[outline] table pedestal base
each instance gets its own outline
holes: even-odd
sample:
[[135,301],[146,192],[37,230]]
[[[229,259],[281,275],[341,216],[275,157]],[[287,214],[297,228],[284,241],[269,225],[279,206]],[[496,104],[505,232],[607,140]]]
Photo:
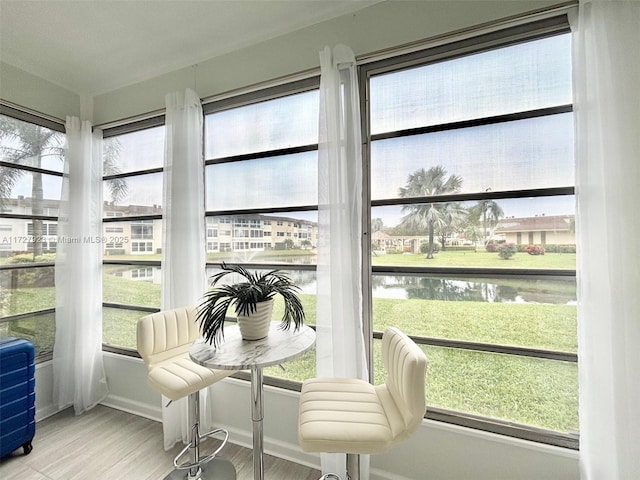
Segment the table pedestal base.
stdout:
[[[236,473],[234,465],[228,460],[217,457],[212,460],[201,467],[201,473],[199,479],[204,480],[236,480]],[[163,479],[166,480],[188,480],[189,470],[179,470],[175,469]]]

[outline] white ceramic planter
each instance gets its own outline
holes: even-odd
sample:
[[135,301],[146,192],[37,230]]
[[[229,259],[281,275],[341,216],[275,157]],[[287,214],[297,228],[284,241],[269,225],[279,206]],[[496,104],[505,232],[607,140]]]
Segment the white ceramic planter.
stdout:
[[268,335],[271,321],[274,302],[274,298],[257,304],[255,312],[248,316],[238,315],[237,318],[237,322],[243,339],[248,340],[256,340],[264,338]]

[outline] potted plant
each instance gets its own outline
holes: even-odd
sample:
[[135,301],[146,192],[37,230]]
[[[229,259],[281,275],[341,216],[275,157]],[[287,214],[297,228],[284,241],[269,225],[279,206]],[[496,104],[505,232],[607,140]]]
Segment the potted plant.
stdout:
[[[270,326],[275,295],[280,294],[284,300],[284,314],[279,328],[289,329],[293,321],[296,330],[303,324],[305,315],[301,302],[297,295],[299,287],[292,283],[288,276],[279,270],[272,270],[265,273],[251,272],[239,265],[228,265],[223,262],[221,266],[222,271],[211,277],[211,284],[214,288],[204,295],[204,299],[198,308],[196,319],[200,324],[202,335],[208,343],[217,346],[224,336],[223,328],[229,307],[234,305],[240,330],[244,340],[256,340],[266,337]],[[238,283],[216,286],[219,281],[230,274],[237,274],[245,280]]]

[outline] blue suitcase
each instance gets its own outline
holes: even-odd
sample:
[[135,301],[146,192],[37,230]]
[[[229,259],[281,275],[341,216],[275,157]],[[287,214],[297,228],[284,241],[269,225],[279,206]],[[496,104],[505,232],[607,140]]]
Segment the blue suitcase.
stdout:
[[31,443],[35,433],[35,349],[33,344],[25,339],[11,338],[0,339],[0,459],[9,455],[21,446],[26,454],[30,453],[32,449]]

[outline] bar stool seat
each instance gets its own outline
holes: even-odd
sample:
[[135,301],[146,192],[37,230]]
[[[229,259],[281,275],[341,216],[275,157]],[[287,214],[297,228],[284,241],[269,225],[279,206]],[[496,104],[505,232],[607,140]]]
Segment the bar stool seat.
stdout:
[[174,401],[187,396],[197,391],[201,390],[230,375],[228,371],[212,370],[201,366],[190,360],[187,353],[184,354],[158,363],[149,369],[147,382],[153,388],[169,399]]
[[364,454],[385,452],[391,447],[394,437],[387,415],[374,386],[364,380],[335,378],[329,379],[316,378],[305,382],[300,409],[300,444],[303,450],[319,452],[344,452]]
[[[201,366],[190,360],[188,350],[193,343],[200,335],[199,329],[195,321],[197,307],[190,307],[164,311],[145,316],[137,322],[137,340],[138,350],[148,369],[147,384],[173,402],[187,396],[190,429],[189,442],[173,461],[175,469],[164,480],[236,480],[235,468],[230,462],[217,456],[228,440],[228,432],[224,429],[219,428],[201,435],[199,430],[200,416],[200,391],[234,373],[233,371],[213,370]],[[216,435],[224,436],[220,446],[212,453],[206,456],[200,456],[200,443],[204,438]],[[188,452],[190,457],[186,462],[181,460]]]
[[[422,423],[426,407],[425,390],[425,380],[427,361],[425,354],[409,337],[396,328],[388,327],[382,336],[382,359],[388,374],[385,383],[374,386],[362,380],[338,378],[318,378],[306,380],[303,384],[299,404],[298,438],[302,451],[311,452],[345,453],[347,457],[347,477],[354,480],[360,479],[359,454],[378,454],[386,452],[412,435]],[[324,476],[324,480],[340,478],[332,473]]]

